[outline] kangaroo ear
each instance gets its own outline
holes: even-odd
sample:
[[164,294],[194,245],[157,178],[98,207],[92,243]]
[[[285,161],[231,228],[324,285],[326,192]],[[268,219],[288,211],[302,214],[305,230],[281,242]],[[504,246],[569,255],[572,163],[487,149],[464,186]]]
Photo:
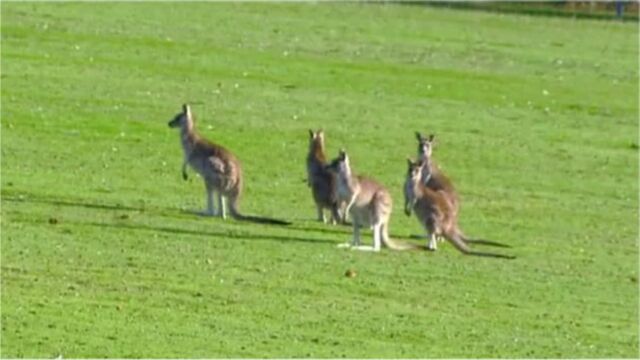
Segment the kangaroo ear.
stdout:
[[311,139],[313,139],[315,136],[314,131],[311,129],[309,129],[309,134]]
[[435,137],[435,136],[434,134],[430,134],[428,140],[430,141],[428,142],[433,142]]
[[407,157],[407,163],[410,168],[414,163],[413,160],[409,157]]
[[341,160],[345,160],[347,156],[347,154],[344,148],[341,148],[339,152],[339,159]]
[[317,133],[319,136],[323,136],[324,135],[324,131],[321,127],[321,129],[318,129]]
[[416,131],[415,134],[418,141],[422,142],[424,139],[424,138],[421,133]]
[[192,115],[190,107],[188,104],[183,104],[183,112],[190,120],[192,116]]

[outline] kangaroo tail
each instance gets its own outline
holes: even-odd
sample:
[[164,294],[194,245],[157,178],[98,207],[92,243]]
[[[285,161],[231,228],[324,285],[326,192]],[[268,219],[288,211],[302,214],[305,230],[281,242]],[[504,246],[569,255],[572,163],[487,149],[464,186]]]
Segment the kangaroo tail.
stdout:
[[506,255],[494,253],[482,252],[475,251],[470,249],[467,244],[468,240],[461,235],[459,231],[455,231],[454,233],[450,234],[446,234],[445,238],[457,249],[466,255],[489,257],[508,259],[515,259],[515,256]]
[[391,239],[388,234],[388,224],[384,223],[381,228],[381,237],[382,243],[390,249],[399,251],[410,250],[417,250],[421,249],[421,246],[409,243],[401,242]]
[[229,209],[231,216],[235,219],[241,221],[245,221],[264,224],[283,225],[291,225],[291,222],[286,221],[282,220],[265,217],[246,215],[241,214],[238,210],[238,204],[237,197],[232,197],[234,198],[230,198]]

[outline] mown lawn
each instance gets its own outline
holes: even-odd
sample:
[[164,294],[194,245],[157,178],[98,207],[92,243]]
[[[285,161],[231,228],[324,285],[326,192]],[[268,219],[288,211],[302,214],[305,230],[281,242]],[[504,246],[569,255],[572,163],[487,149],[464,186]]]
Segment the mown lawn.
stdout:
[[[521,16],[414,6],[342,3],[2,3],[1,212],[1,357],[210,357],[470,357],[521,358],[638,357],[638,24]],[[434,155],[462,194],[461,225],[467,234],[510,244],[515,261],[462,256],[446,243],[435,253],[359,253],[334,247],[350,238],[350,228],[318,224],[305,175],[308,128],[325,128],[330,156],[345,146],[357,171],[375,177],[390,189],[396,206],[391,221],[392,236],[407,241],[422,228],[402,212],[402,192],[407,156],[416,156],[415,131],[434,132],[439,141]],[[166,125],[184,102],[192,102],[202,134],[232,149],[242,161],[246,177],[242,211],[293,221],[288,228],[196,217],[188,211],[205,207],[203,185],[197,177],[182,182],[178,134]],[[346,269],[356,270],[357,277],[345,277]]]

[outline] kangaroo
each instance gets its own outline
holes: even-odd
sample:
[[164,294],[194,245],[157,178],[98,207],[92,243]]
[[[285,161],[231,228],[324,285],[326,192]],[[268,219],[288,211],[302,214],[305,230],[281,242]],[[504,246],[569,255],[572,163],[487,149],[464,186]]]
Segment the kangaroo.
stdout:
[[468,243],[472,241],[466,237],[458,227],[458,216],[444,190],[434,190],[424,185],[425,181],[429,181],[433,175],[432,171],[433,167],[421,160],[414,162],[408,159],[408,170],[405,185],[405,213],[408,217],[414,211],[418,220],[428,233],[428,239],[427,249],[434,251],[437,250],[437,244],[436,237],[443,237],[464,254],[469,255],[483,256],[512,259],[516,257],[506,255],[473,251],[469,248]]
[[324,130],[314,131],[309,129],[309,151],[306,162],[307,164],[307,182],[312,191],[313,198],[317,209],[318,220],[326,223],[324,209],[329,209],[331,213],[331,221],[334,225],[338,222],[344,223],[346,219],[340,215],[340,203],[337,198],[335,180],[335,175],[326,169],[327,162],[325,153],[324,138]]
[[[349,247],[353,249],[378,252],[383,244],[393,250],[402,250],[419,249],[418,245],[398,243],[389,238],[388,231],[389,220],[392,210],[392,200],[388,190],[370,178],[353,175],[348,156],[344,150],[340,150],[339,156],[325,167],[336,175],[336,188],[338,199],[345,201],[347,205],[345,211],[351,215],[353,226],[353,237],[351,243],[342,244],[338,247]],[[370,226],[373,231],[373,247],[361,246],[360,231],[361,226]]]
[[[168,124],[170,128],[180,128],[180,135],[181,143],[184,153],[184,158],[182,166],[182,175],[184,180],[188,180],[187,165],[201,175],[205,183],[207,207],[201,214],[207,216],[219,216],[226,220],[225,199],[228,200],[229,212],[234,219],[262,223],[285,225],[291,224],[287,221],[240,214],[238,207],[243,185],[243,177],[241,165],[235,155],[222,146],[211,142],[199,135],[195,128],[195,121],[189,105],[184,104],[181,112],[176,115]],[[214,192],[217,193],[218,211],[214,208]]]
[[435,136],[431,133],[427,139],[420,133],[416,131],[416,136],[418,140],[418,159],[423,161],[430,166],[429,173],[431,175],[428,179],[423,177],[423,183],[429,188],[435,191],[442,190],[447,196],[448,201],[451,203],[453,211],[454,211],[458,214],[460,202],[459,197],[450,179],[441,171],[432,157],[432,152]]

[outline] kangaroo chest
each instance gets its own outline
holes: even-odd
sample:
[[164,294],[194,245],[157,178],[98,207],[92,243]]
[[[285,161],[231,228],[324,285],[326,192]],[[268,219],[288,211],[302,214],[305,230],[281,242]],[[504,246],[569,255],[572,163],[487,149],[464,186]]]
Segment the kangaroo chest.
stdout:
[[341,175],[336,183],[336,192],[339,199],[348,202],[350,201],[354,193],[353,189],[349,184],[349,180],[343,177]]

